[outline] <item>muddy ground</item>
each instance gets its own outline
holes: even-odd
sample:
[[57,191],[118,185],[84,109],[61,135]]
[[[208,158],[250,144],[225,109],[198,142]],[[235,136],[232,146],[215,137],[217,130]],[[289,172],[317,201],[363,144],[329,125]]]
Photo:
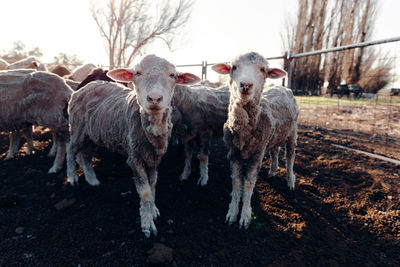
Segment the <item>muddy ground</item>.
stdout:
[[139,200],[132,181],[130,169],[125,165],[116,165],[113,154],[100,150],[94,162],[95,170],[102,185],[98,187],[90,187],[81,176],[79,186],[73,187],[65,182],[65,170],[58,174],[46,174],[53,161],[46,156],[50,147],[50,133],[35,132],[36,154],[28,156],[21,150],[16,160],[3,161],[9,140],[3,132],[0,136],[0,266],[139,266],[148,265],[154,255],[147,253],[155,246],[154,252],[165,252],[166,257],[157,259],[171,266],[400,266],[400,167],[392,164],[332,146],[338,144],[359,149],[370,150],[359,134],[355,139],[340,131],[333,131],[302,126],[299,130],[297,154],[294,169],[297,177],[295,192],[290,192],[286,186],[284,164],[281,159],[278,175],[272,178],[267,177],[269,160],[266,158],[258,179],[252,202],[254,217],[249,230],[239,229],[238,224],[228,226],[224,221],[230,199],[231,186],[229,165],[226,156],[227,151],[221,140],[213,140],[210,161],[210,179],[207,186],[201,187],[196,184],[199,176],[198,161],[194,157],[192,176],[184,184],[177,179],[183,166],[183,156],[176,147],[170,147],[159,168],[156,203],[162,216],[156,221],[158,237],[145,238],[140,229]]

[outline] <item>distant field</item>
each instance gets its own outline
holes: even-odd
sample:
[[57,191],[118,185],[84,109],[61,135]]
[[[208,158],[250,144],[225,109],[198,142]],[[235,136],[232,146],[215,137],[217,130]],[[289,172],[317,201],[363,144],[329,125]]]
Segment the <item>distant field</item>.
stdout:
[[391,97],[383,96],[378,97],[380,98],[374,99],[362,98],[358,99],[348,98],[347,97],[337,98],[336,96],[332,97],[324,96],[296,96],[297,101],[300,106],[304,108],[310,107],[323,106],[366,106],[364,105],[371,106],[387,106],[391,104],[393,106],[400,106],[400,96]]

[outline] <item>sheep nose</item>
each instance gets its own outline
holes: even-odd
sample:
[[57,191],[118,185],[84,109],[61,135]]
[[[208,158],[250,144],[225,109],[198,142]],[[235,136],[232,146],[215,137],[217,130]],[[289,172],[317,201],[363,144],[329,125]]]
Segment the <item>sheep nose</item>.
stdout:
[[158,94],[152,94],[147,96],[147,101],[152,104],[158,104],[163,100],[163,96],[162,96]]
[[252,88],[253,84],[254,83],[248,82],[249,83],[240,82],[240,87],[244,93],[246,93]]

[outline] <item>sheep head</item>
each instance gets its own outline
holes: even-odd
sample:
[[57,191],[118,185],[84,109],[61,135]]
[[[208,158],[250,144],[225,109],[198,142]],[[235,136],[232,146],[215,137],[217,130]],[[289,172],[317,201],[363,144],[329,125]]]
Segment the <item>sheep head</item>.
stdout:
[[254,52],[250,52],[239,56],[234,59],[231,64],[217,64],[212,67],[213,70],[221,74],[230,74],[230,86],[231,94],[245,103],[259,98],[262,92],[266,78],[270,78],[274,79],[283,77],[286,75],[286,71],[276,68],[269,68],[269,64],[265,58],[259,54]]
[[153,114],[161,113],[171,105],[171,101],[174,89],[176,84],[191,84],[199,81],[200,79],[195,75],[188,73],[177,73],[174,65],[162,58],[152,55],[147,55],[132,69],[118,69],[107,72],[107,75],[114,80],[120,82],[133,82],[137,93],[138,104],[143,108],[146,113]]

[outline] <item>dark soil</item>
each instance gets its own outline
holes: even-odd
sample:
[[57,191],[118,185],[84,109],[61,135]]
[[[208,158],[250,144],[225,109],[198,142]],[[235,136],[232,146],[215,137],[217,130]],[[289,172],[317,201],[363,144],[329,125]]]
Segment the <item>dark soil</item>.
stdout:
[[183,183],[178,180],[183,164],[183,156],[176,147],[170,147],[159,168],[156,204],[162,216],[156,221],[158,237],[145,238],[140,228],[139,201],[131,176],[131,170],[125,165],[118,165],[114,155],[103,150],[99,151],[94,162],[96,173],[102,184],[98,187],[90,187],[81,176],[79,186],[73,187],[65,182],[65,170],[58,174],[47,174],[53,159],[46,156],[50,148],[50,133],[35,132],[36,153],[27,157],[22,150],[15,160],[3,161],[8,145],[8,137],[4,133],[0,135],[0,184],[0,266],[138,266],[149,265],[149,260],[160,255],[165,258],[153,262],[162,262],[172,266],[400,266],[400,175],[399,166],[335,147],[333,143],[360,149],[366,148],[354,138],[346,139],[346,135],[326,130],[300,127],[297,152],[295,164],[296,190],[291,193],[286,185],[284,164],[282,159],[277,177],[267,178],[269,159],[266,158],[259,176],[252,202],[254,220],[248,230],[239,229],[238,224],[230,225],[225,224],[225,217],[230,199],[231,186],[229,164],[226,158],[227,151],[221,140],[215,140],[212,144],[209,169],[210,179],[206,187],[196,185],[199,174],[197,157],[193,159],[193,172],[189,180]]

